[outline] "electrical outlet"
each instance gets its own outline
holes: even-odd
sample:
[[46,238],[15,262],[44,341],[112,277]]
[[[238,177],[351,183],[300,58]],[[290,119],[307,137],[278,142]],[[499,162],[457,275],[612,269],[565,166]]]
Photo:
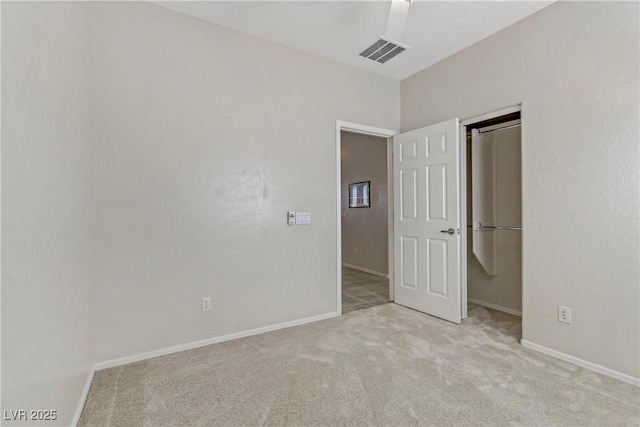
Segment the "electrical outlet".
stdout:
[[357,254],[358,254],[358,248],[354,248],[354,253]]
[[558,321],[564,323],[571,324],[571,308],[563,306],[558,306]]
[[202,312],[212,311],[211,310],[212,306],[211,299],[210,297],[204,297],[203,299],[202,297],[201,304]]

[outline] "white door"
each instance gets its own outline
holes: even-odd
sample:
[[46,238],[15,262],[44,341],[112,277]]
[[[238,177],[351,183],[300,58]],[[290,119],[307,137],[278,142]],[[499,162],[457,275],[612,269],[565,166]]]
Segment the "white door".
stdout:
[[457,323],[461,323],[460,230],[460,193],[458,119],[448,121],[394,136],[393,142],[394,192],[394,274],[395,302],[402,305]]

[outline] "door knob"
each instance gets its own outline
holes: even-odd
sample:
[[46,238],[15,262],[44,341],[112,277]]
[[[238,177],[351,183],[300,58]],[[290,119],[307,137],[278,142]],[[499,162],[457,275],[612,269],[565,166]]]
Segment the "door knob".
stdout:
[[454,235],[455,233],[455,232],[454,228],[450,228],[447,230],[442,230],[439,232],[443,233],[446,233],[450,235]]

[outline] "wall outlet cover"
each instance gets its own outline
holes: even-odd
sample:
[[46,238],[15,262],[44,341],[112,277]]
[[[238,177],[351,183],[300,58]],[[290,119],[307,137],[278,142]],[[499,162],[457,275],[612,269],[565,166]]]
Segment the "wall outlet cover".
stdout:
[[571,324],[572,319],[571,318],[571,308],[564,306],[558,306],[558,321],[564,323]]
[[203,297],[201,301],[201,306],[202,312],[212,311],[211,310],[212,305],[211,301],[211,298],[209,297]]

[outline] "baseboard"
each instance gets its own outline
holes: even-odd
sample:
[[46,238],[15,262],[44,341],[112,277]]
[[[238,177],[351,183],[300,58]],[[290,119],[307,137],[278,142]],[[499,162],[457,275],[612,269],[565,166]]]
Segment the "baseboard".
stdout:
[[335,312],[315,316],[291,321],[244,331],[197,341],[186,343],[151,351],[97,363],[94,366],[95,371],[119,366],[139,361],[205,346],[272,331],[300,325],[331,318],[339,315]]
[[88,396],[91,384],[96,370],[94,364],[91,368],[86,381],[82,394],[71,425],[73,426],[77,426]]
[[640,388],[640,379],[628,375],[578,358],[546,347],[538,344],[521,339],[520,341],[522,346],[559,359],[573,364],[608,376],[633,385]]
[[240,338],[291,327],[305,324],[338,316],[339,315],[335,312],[325,314],[277,324],[212,338],[178,345],[125,357],[101,362],[94,364],[90,371],[71,425],[77,426],[86,402],[95,372],[100,370],[161,356],[196,348]]
[[386,278],[389,278],[389,275],[386,273],[384,273],[357,266],[343,262],[341,266],[346,267],[356,270],[360,271],[374,275]]
[[493,309],[499,311],[514,315],[520,317],[522,317],[522,312],[518,311],[508,308],[494,304],[470,298],[466,300],[471,303]]

